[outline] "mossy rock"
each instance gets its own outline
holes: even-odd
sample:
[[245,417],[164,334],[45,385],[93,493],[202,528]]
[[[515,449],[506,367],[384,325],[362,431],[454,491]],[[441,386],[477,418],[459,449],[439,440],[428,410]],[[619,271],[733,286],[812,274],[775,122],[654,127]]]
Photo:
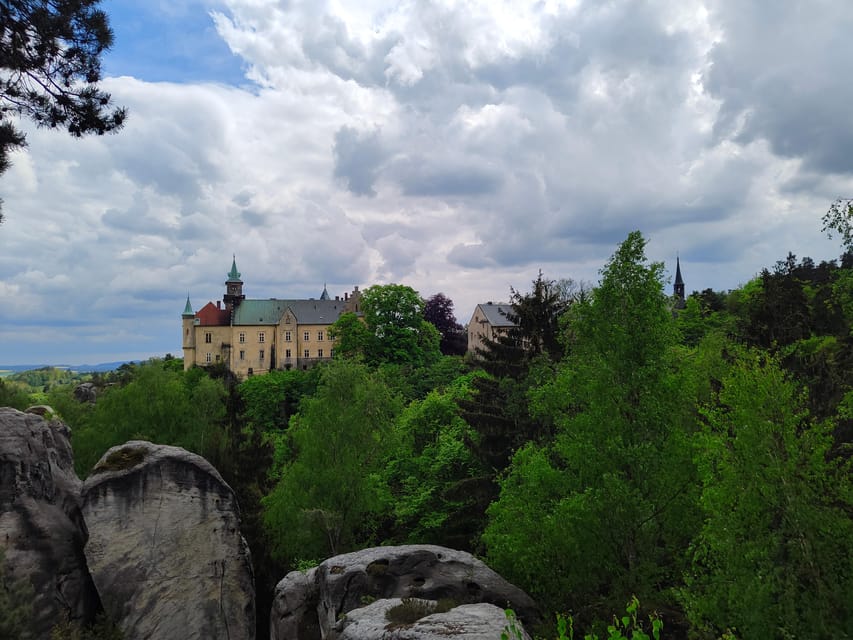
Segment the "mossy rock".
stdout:
[[112,471],[120,471],[130,469],[143,462],[148,452],[145,448],[139,447],[124,447],[111,453],[98,463],[92,470],[92,475]]

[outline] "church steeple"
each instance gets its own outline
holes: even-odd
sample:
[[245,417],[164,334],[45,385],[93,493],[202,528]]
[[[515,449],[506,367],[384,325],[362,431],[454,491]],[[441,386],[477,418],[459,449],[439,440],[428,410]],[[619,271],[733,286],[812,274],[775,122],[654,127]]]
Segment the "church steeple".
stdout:
[[680,309],[685,307],[685,287],[680,268],[680,260],[677,254],[677,262],[675,278],[673,292],[676,299],[676,308]]
[[182,313],[182,318],[190,317],[194,317],[194,313],[191,304],[190,299],[188,294],[184,310]]
[[330,300],[330,296],[327,290],[326,283],[324,283],[324,287],[320,297],[320,300]]
[[232,266],[225,283],[226,287],[226,293],[223,299],[226,308],[229,312],[239,305],[241,301],[246,298],[242,291],[243,282],[240,278],[241,274],[237,269],[236,262],[236,257],[232,255]]

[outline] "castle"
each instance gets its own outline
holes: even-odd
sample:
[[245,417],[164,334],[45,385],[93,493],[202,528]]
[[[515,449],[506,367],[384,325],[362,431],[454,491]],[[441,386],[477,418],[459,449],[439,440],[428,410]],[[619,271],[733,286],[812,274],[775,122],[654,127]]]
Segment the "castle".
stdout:
[[356,286],[351,294],[331,299],[325,286],[319,299],[246,299],[240,274],[234,258],[225,283],[226,290],[222,301],[210,302],[194,313],[188,296],[182,317],[184,369],[221,363],[238,376],[243,377],[264,373],[274,369],[307,369],[319,362],[331,359],[334,353],[334,343],[329,334],[329,327],[345,312],[360,313],[360,292]]

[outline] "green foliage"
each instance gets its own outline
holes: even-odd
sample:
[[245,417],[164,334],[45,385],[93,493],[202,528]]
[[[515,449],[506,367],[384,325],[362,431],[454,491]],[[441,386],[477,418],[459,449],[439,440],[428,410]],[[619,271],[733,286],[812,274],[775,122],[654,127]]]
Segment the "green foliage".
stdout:
[[692,425],[695,394],[689,378],[680,373],[676,353],[677,333],[662,282],[662,264],[645,264],[644,239],[636,231],[622,244],[602,272],[602,282],[589,299],[571,306],[565,323],[570,356],[557,368],[556,376],[531,391],[531,403],[536,414],[555,421],[556,434],[552,444],[529,443],[517,451],[501,483],[500,497],[489,509],[489,523],[484,536],[491,565],[554,611],[568,605],[584,624],[605,616],[634,592],[655,607],[672,600],[669,590],[680,582],[685,560],[682,555],[699,524],[694,492],[696,478],[688,440]]
[[469,548],[478,528],[477,520],[472,518],[475,496],[458,488],[470,478],[480,476],[485,472],[466,445],[477,436],[459,415],[458,399],[470,396],[472,373],[460,378],[443,392],[433,391],[422,400],[413,402],[404,410],[396,422],[394,440],[397,444],[386,465],[384,475],[394,499],[393,504],[397,542],[441,544],[455,548]]
[[365,324],[370,334],[364,354],[367,361],[374,364],[382,363],[403,364],[422,366],[435,362],[440,356],[440,335],[434,325],[426,321],[423,316],[424,303],[417,291],[405,285],[390,284],[386,285],[374,285],[363,292],[361,300]]
[[838,199],[830,205],[830,207],[822,219],[823,224],[822,231],[826,233],[830,239],[834,233],[841,237],[842,246],[848,251],[853,250],[853,200],[849,199]]
[[239,385],[239,392],[244,404],[243,418],[252,427],[265,433],[273,431],[286,429],[290,419],[297,411],[299,403],[304,396],[312,394],[316,388],[319,377],[319,369],[315,367],[309,371],[295,370],[275,370],[261,376],[253,376],[248,378]]
[[316,394],[302,403],[299,413],[293,418],[290,429],[294,459],[283,471],[276,487],[264,500],[266,525],[275,556],[286,560],[321,557],[346,551],[369,542],[372,538],[379,518],[387,511],[388,497],[380,476],[388,453],[392,448],[393,423],[401,408],[400,402],[365,365],[341,359],[323,368]]
[[[636,596],[632,596],[626,607],[626,614],[618,617],[614,615],[611,623],[606,626],[607,634],[604,640],[656,640],[660,640],[663,627],[663,620],[655,613],[651,613],[648,618],[651,635],[646,632],[645,626],[639,615],[639,601]],[[501,640],[524,640],[524,635],[515,613],[512,609],[506,609],[505,613],[508,622],[501,635]],[[555,640],[574,640],[574,617],[557,614],[556,619],[556,633]],[[584,634],[584,640],[599,640],[598,634],[594,633]]]
[[0,378],[0,406],[12,407],[22,411],[26,409],[31,404],[29,395],[25,389],[19,384],[12,381]]
[[4,548],[0,545],[0,638],[19,638],[23,640],[30,637],[28,630],[30,626],[33,614],[32,605],[34,593],[32,587],[26,579],[16,579],[9,574],[6,565]]
[[773,359],[759,353],[746,353],[733,367],[724,380],[718,401],[704,412],[706,427],[696,449],[703,485],[701,502],[706,521],[694,545],[694,570],[683,598],[694,626],[720,634],[731,624],[746,637],[777,638],[838,638],[853,627],[853,561],[847,550],[853,542],[853,492],[849,464],[828,456],[831,445],[830,425],[813,421],[805,409],[804,397]]
[[108,388],[99,399],[83,425],[73,425],[72,443],[75,454],[75,466],[78,473],[83,477],[109,448],[132,439],[148,440],[157,443],[179,446],[204,456],[210,456],[220,445],[225,408],[225,391],[221,382],[208,377],[203,371],[178,372],[163,367],[158,360],[136,368],[132,380],[125,385]]

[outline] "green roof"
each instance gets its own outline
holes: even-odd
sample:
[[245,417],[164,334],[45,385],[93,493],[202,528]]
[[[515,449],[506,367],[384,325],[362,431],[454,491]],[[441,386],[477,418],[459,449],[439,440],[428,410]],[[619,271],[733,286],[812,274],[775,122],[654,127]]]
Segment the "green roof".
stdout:
[[182,316],[194,316],[194,312],[191,305],[190,301],[189,294],[188,294],[186,302],[184,312],[183,310]]
[[345,302],[341,300],[300,300],[278,299],[259,300],[247,299],[241,302],[233,313],[233,325],[273,325],[279,323],[286,310],[290,309],[299,324],[331,324],[335,322],[343,311]]

